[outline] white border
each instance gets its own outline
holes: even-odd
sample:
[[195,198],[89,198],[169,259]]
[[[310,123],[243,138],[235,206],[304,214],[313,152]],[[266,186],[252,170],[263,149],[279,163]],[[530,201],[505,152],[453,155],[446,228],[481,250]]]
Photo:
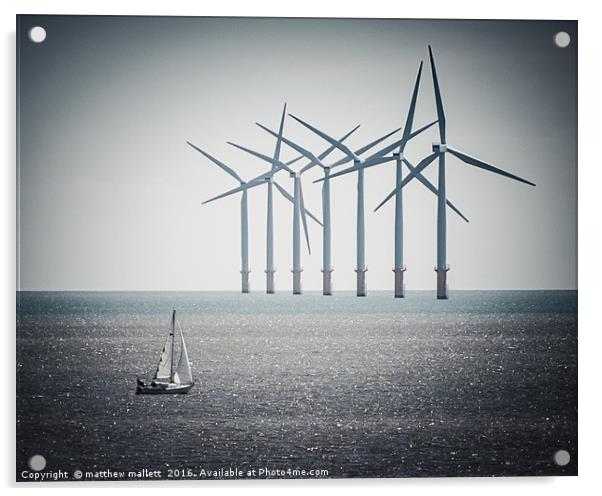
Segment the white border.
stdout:
[[15,305],[15,14],[24,14],[227,15],[259,16],[450,18],[496,19],[577,19],[579,23],[579,228],[579,383],[579,477],[554,478],[438,479],[379,479],[307,481],[245,481],[195,482],[178,484],[178,490],[189,489],[196,492],[239,491],[249,494],[263,494],[267,492],[315,492],[319,494],[341,491],[347,494],[363,494],[368,490],[376,490],[383,494],[417,493],[449,496],[486,493],[490,495],[529,492],[564,496],[568,493],[592,494],[600,487],[597,477],[600,452],[600,368],[597,364],[602,347],[602,327],[595,311],[600,283],[595,284],[602,276],[597,255],[600,251],[601,228],[597,184],[602,184],[602,162],[597,158],[597,134],[602,130],[598,120],[602,114],[600,99],[601,77],[601,9],[592,2],[527,2],[520,0],[490,3],[464,0],[403,3],[372,0],[355,5],[348,1],[305,0],[291,5],[281,1],[223,1],[210,4],[191,1],[137,2],[121,0],[88,1],[84,2],[73,0],[35,1],[3,1],[0,6],[3,39],[1,85],[5,112],[1,121],[4,164],[2,171],[1,224],[5,242],[1,244],[3,281],[0,313],[3,318],[4,355],[2,426],[0,461],[3,483],[12,492],[29,492],[41,487],[53,494],[61,494],[66,490],[113,491],[118,494],[133,492],[157,493],[173,489],[174,482],[144,483],[49,484],[39,485],[14,483],[15,419],[15,341],[14,337]]

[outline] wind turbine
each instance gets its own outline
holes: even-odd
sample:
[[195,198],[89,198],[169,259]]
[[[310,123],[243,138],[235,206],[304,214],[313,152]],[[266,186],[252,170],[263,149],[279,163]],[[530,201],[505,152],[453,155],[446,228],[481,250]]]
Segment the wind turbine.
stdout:
[[[242,190],[241,207],[241,261],[242,293],[249,293],[250,289],[249,284],[249,275],[250,271],[249,266],[248,243],[248,208],[247,189]],[[212,156],[200,148],[187,141],[187,144],[199,152],[239,182],[241,187],[247,184],[232,168]]]
[[[338,165],[353,160],[353,170],[357,171],[357,231],[356,272],[357,276],[356,291],[357,296],[367,296],[366,275],[367,267],[365,261],[365,226],[364,203],[364,168],[393,160],[395,158],[383,156],[388,152],[399,146],[402,141],[410,139],[434,124],[434,122],[412,133],[408,138],[404,137],[400,140],[380,150],[374,154],[362,160],[360,156],[370,148],[372,144],[367,145],[359,149],[354,152],[341,142],[333,138],[304,121],[289,113],[290,116],[322,138],[338,148],[348,156],[332,165]],[[341,174],[337,173],[329,177],[334,177]],[[400,129],[388,134],[388,137]],[[323,181],[324,178],[317,181],[315,182]],[[377,142],[383,141],[380,138]]]
[[445,154],[449,153],[469,165],[491,172],[534,186],[534,183],[500,169],[456,149],[449,147],[446,141],[446,121],[435,63],[431,47],[429,44],[429,55],[435,95],[440,138],[440,142],[433,144],[433,153],[422,160],[406,178],[399,182],[396,188],[376,207],[375,212],[390,199],[410,181],[417,176],[431,163],[438,157],[438,197],[437,220],[437,264],[435,268],[437,275],[437,299],[448,299],[447,273],[450,269],[446,262],[446,171]]
[[[403,181],[403,173],[402,164],[405,163],[410,172],[415,168],[404,156],[404,150],[410,139],[416,135],[412,130],[423,65],[421,61],[418,71],[413,90],[410,104],[404,127],[402,138],[398,141],[378,152],[376,156],[382,156],[399,147],[393,154],[393,158],[396,162],[396,185]],[[395,194],[394,248],[394,296],[399,299],[405,296],[404,274],[406,267],[403,262],[403,201],[402,190],[398,189]],[[439,191],[421,174],[417,174],[417,179],[428,189],[436,195]],[[357,171],[356,165],[335,173],[330,177],[335,177]],[[447,201],[448,206],[467,222],[468,220],[451,202]],[[385,162],[378,162],[364,165],[365,168],[381,164]],[[348,158],[338,162],[347,161]],[[436,121],[430,124],[434,125]]]

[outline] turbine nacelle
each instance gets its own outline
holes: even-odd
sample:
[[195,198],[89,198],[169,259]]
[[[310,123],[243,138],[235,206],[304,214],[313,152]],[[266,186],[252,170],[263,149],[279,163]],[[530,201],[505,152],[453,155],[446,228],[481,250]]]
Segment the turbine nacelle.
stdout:
[[438,153],[445,153],[447,150],[447,145],[446,143],[434,142],[432,144],[432,148],[433,152]]

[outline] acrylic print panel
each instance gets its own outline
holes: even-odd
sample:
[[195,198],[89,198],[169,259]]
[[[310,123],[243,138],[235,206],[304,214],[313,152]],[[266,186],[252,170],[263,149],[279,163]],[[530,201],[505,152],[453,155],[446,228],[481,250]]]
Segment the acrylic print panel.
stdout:
[[577,475],[576,101],[577,23],[573,21],[522,21],[18,16],[18,198],[19,280],[17,298],[17,480],[211,479],[555,475]]

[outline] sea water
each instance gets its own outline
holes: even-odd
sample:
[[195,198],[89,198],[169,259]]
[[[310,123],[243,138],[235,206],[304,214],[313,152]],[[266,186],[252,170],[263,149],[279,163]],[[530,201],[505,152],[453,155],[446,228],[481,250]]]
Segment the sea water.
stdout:
[[[46,457],[48,470],[118,473],[160,471],[161,477],[226,478],[262,472],[265,477],[407,477],[411,476],[556,475],[577,473],[577,291],[454,291],[449,301],[437,301],[433,292],[409,292],[405,299],[394,299],[390,292],[373,292],[365,299],[344,291],[328,298],[312,292],[303,295],[220,292],[18,292],[17,301],[17,480],[33,454]],[[196,384],[188,395],[135,395],[136,375],[151,379],[167,334],[173,308],[184,331]],[[572,455],[569,465],[556,466],[552,455],[561,448]]]

